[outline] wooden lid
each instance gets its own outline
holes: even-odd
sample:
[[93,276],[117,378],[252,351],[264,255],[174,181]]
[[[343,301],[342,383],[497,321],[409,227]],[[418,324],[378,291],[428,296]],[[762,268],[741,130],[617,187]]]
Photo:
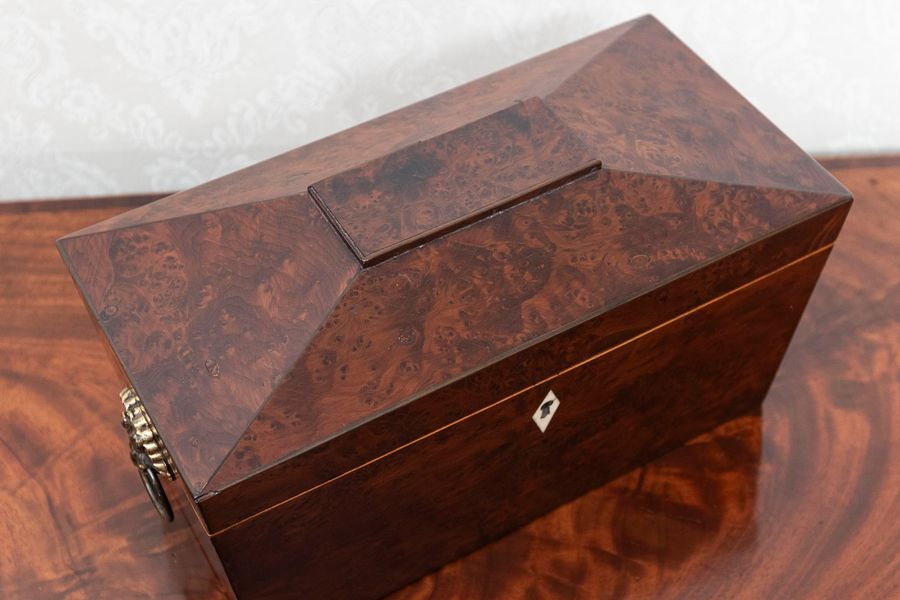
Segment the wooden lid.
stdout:
[[[187,484],[196,497],[211,494],[283,460],[315,448],[474,371],[850,198],[848,192],[652,17],[643,17],[246,169],[129,212],[61,239],[58,244],[89,306],[155,422]],[[421,415],[410,410],[401,428],[452,421],[459,414]]]

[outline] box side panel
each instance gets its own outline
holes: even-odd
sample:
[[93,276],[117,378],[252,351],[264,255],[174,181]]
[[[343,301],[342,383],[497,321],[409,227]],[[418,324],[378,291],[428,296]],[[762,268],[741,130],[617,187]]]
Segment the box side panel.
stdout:
[[359,270],[360,265],[311,198],[300,195],[89,236],[68,237],[59,242],[61,252],[88,306],[132,385],[138,392],[193,495],[198,495],[271,392],[277,381],[287,373]]
[[[827,247],[623,342],[544,381],[520,391],[361,468],[357,468],[211,537],[240,598],[282,597],[375,598],[417,578],[705,431],[758,405],[766,393],[831,247]],[[532,418],[552,390],[560,402],[543,434]]]
[[165,481],[163,482],[177,519],[184,519],[188,524],[193,535],[200,547],[211,569],[216,576],[222,596],[230,598],[236,597],[225,571],[222,563],[204,527],[202,519],[186,489],[177,489],[185,486]]

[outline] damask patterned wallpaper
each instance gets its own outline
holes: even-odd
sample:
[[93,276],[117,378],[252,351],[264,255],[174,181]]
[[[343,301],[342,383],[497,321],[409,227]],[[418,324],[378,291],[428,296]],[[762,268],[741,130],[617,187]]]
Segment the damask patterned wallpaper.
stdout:
[[900,149],[900,3],[895,0],[732,2],[717,0],[648,1],[546,0],[423,1],[403,0],[313,0],[298,2],[274,0],[0,0],[0,199],[174,190],[192,186],[646,12],[655,14],[808,151],[830,153]]

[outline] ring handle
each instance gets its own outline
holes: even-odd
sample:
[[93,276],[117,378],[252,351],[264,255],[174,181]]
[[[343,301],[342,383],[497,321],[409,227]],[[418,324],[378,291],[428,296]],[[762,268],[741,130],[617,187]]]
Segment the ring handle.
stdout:
[[[159,515],[167,521],[172,522],[174,519],[172,508],[157,472],[151,468],[139,467],[138,469],[142,483],[149,497],[151,502]],[[146,457],[146,455],[141,456]]]
[[171,458],[134,388],[128,387],[119,392],[124,408],[121,424],[128,434],[131,459],[137,468],[143,485],[153,505],[162,518],[170,522],[174,519],[172,508],[162,484],[160,474],[171,480],[177,478],[177,471]]

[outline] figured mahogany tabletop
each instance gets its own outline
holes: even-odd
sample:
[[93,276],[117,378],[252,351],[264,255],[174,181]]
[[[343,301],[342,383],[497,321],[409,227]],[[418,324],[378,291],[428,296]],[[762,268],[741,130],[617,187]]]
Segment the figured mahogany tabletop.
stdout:
[[[699,598],[900,598],[900,155],[824,161],[826,166],[853,192],[856,201],[760,414],[738,418],[654,462],[616,480],[393,595],[394,599],[597,598],[630,597]],[[149,195],[91,200],[0,204],[0,598],[214,598],[226,596],[183,517],[165,524],[152,509],[130,461],[125,436],[119,424],[118,379],[53,243],[55,238],[152,199]]]

